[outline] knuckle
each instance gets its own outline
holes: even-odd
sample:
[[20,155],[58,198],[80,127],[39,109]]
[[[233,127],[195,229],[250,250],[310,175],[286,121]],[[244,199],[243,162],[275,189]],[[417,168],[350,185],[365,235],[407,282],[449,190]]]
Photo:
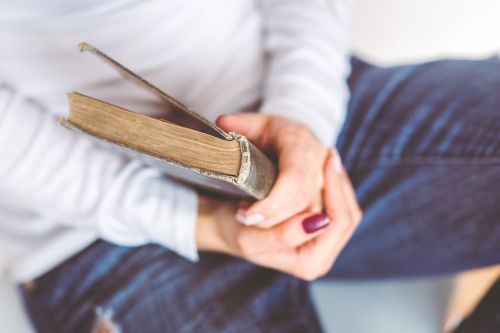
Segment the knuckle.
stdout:
[[274,240],[278,248],[286,248],[290,247],[292,242],[291,241],[290,233],[284,229],[280,228],[282,229],[277,230],[274,233]]
[[292,265],[288,271],[290,274],[302,280],[309,281],[310,277],[311,279],[310,271],[305,265],[299,262],[297,262],[293,266]]
[[298,268],[298,275],[300,275],[300,278],[306,281],[313,281],[317,279],[327,273],[327,271],[322,264],[318,261],[313,260],[309,260],[299,267]]
[[289,122],[284,123],[282,127],[282,135],[286,136],[295,137],[295,138],[300,137],[300,138],[309,136],[310,132],[307,127],[298,123],[291,121],[287,121]]
[[313,274],[309,273],[304,273],[300,278],[303,280],[310,282],[314,281],[316,278]]
[[315,276],[313,271],[304,267],[298,266],[294,266],[291,271],[291,274],[302,280],[309,281],[313,281],[315,278]]
[[319,272],[315,271],[306,271],[308,272],[303,272],[301,278],[302,279],[306,281],[311,282],[319,278],[320,276]]
[[321,270],[320,270],[318,278],[320,278],[326,276],[330,271],[332,269],[333,263],[329,263],[322,266]]
[[309,137],[311,136],[311,131],[305,126],[298,124],[297,124],[295,128],[295,135],[296,135],[302,138]]
[[324,261],[320,262],[319,262],[315,265],[314,269],[311,270],[311,274],[312,276],[315,280],[323,277],[327,274],[328,274],[332,267],[333,263]]

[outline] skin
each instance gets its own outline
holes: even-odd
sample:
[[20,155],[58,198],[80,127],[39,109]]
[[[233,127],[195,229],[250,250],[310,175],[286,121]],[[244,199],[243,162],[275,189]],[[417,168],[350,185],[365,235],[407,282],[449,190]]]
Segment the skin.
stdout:
[[[242,206],[235,201],[217,199],[200,194],[196,236],[198,248],[202,251],[218,252],[242,258],[258,265],[278,270],[309,281],[319,278],[328,272],[342,249],[350,238],[362,218],[362,213],[356,199],[352,185],[345,171],[341,166],[336,151],[324,148],[305,127],[281,117],[253,114],[223,116],[218,122],[220,126],[227,130],[237,131],[245,135],[260,148],[277,156],[279,165],[279,174],[273,189],[266,199]],[[304,219],[322,211],[328,216],[330,223],[324,228],[312,233],[305,233],[302,224]],[[238,211],[247,214],[258,212],[265,216],[265,220],[257,225],[249,226],[238,223],[235,216]]]
[[323,188],[324,180],[322,169],[328,150],[318,141],[307,127],[280,116],[264,115],[256,113],[242,113],[238,114],[219,117],[217,122],[220,127],[228,131],[233,131],[243,134],[258,147],[269,155],[277,159],[279,172],[274,187],[265,199],[253,203],[243,202],[239,205],[244,208],[238,211],[239,215],[249,216],[255,214],[261,214],[266,218],[257,226],[265,228],[271,227],[299,213],[308,211],[319,213],[322,209],[322,199],[321,192]]

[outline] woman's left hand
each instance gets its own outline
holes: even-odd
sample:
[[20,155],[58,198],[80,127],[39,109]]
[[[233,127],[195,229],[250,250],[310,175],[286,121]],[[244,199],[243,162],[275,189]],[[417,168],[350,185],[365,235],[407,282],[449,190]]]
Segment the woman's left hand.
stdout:
[[323,181],[323,167],[328,150],[318,141],[307,127],[298,123],[279,116],[268,115],[255,113],[241,113],[239,114],[222,116],[217,119],[218,125],[225,130],[237,132],[245,136],[260,149],[269,154],[276,156],[278,161],[278,176],[272,190],[266,198],[251,204],[247,207],[241,207],[237,213],[237,220],[246,225],[255,225],[265,228],[269,228],[302,212],[319,213],[323,208],[322,199]]

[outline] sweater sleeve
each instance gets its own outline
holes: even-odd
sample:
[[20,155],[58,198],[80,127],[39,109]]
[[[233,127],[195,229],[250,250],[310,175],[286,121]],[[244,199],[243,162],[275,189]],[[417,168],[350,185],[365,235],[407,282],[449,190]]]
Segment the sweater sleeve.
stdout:
[[12,88],[0,84],[0,200],[5,201],[10,205],[30,210],[47,217],[62,225],[91,230],[104,239],[117,244],[134,246],[149,243],[155,243],[165,246],[191,260],[196,260],[195,227],[197,215],[197,195],[195,191],[166,177],[159,172],[138,162],[107,150],[85,136],[70,131],[60,126],[56,118],[44,110],[43,106],[15,92]]
[[350,70],[349,57],[350,0],[261,0],[264,16],[264,46],[267,53],[267,64],[263,95],[262,113],[282,115],[300,122],[309,127],[322,143],[329,146],[334,144],[342,126],[346,113],[348,98],[348,89],[346,80]]

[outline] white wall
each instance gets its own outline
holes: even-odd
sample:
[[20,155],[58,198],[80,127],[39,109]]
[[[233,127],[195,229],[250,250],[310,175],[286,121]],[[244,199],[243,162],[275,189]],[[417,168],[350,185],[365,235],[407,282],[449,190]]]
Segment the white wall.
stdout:
[[438,58],[449,56],[462,57],[485,57],[500,52],[500,0],[354,0],[353,49],[359,54],[379,63],[395,63]]

